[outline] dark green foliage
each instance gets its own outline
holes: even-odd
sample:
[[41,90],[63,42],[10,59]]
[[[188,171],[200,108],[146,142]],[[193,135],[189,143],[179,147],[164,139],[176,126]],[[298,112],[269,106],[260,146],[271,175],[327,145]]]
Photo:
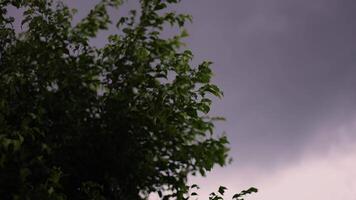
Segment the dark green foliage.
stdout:
[[[209,67],[210,62],[205,62],[195,68],[190,65],[193,55],[189,50],[182,50],[180,39],[188,34],[182,29],[182,34],[169,39],[164,39],[159,35],[167,25],[183,27],[186,20],[190,20],[190,16],[164,11],[167,6],[178,2],[178,0],[140,0],[139,15],[133,10],[129,16],[111,20],[106,11],[108,7],[117,7],[122,3],[117,0],[104,0],[92,9],[87,17],[74,26],[71,21],[74,11],[63,5],[46,0],[0,0],[0,199],[144,199],[150,192],[156,192],[166,199],[181,199],[188,191],[186,184],[187,176],[198,172],[203,175],[216,164],[224,165],[227,157],[227,138],[213,135],[213,120],[205,115],[210,111],[211,97],[223,95],[218,87],[210,83],[212,73]],[[97,35],[98,31],[107,28],[111,23],[116,24],[121,34],[109,36],[107,44],[102,48],[97,48],[91,45],[89,40]],[[17,35],[12,25],[14,19],[7,15],[7,9],[10,5],[24,10],[23,31]]]
[[[247,190],[244,190],[239,193],[233,195],[232,200],[244,200],[243,197],[249,194],[255,193],[259,192],[257,191],[259,190],[253,187],[252,187]],[[223,195],[224,197],[224,194],[227,189],[226,187],[222,186],[220,186],[218,190],[218,194],[214,193],[215,192],[210,193],[209,200],[224,200]]]
[[238,200],[243,200],[242,197],[248,194],[256,193],[259,191],[257,190],[259,189],[252,187],[246,190],[244,190],[239,193],[234,195],[232,198]]

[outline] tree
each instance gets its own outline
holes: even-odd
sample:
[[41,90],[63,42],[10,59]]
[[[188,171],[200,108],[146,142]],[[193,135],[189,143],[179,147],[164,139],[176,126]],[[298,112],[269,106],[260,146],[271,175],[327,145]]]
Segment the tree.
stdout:
[[[121,17],[113,22],[107,12],[108,7],[117,8],[122,2],[118,0],[104,0],[97,4],[83,20],[73,26],[72,19],[75,11],[60,3],[47,0],[1,0],[0,5],[0,198],[5,199],[144,199],[152,192],[156,192],[164,199],[183,199],[189,188],[186,183],[188,175],[204,174],[216,164],[223,166],[227,161],[228,143],[226,136],[216,136],[213,132],[215,118],[208,117],[212,96],[221,97],[222,93],[218,87],[210,82],[212,75],[210,67],[211,62],[204,62],[198,66],[191,66],[192,52],[182,48],[181,38],[186,37],[187,33],[183,28],[185,22],[191,19],[189,15],[166,11],[166,7],[180,0],[140,0],[140,9],[131,11],[129,16]],[[98,49],[89,42],[102,30],[115,23],[119,34],[110,35],[104,47]],[[17,34],[13,26],[14,19],[7,14],[8,5],[23,10],[22,32]],[[161,33],[168,25],[180,27],[181,34],[164,40]]]

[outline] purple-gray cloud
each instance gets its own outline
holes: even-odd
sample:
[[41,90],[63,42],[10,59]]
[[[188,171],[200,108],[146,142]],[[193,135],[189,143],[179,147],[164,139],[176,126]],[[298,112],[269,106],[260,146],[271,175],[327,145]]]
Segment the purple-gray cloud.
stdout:
[[356,3],[352,1],[308,0],[291,1],[279,0],[264,1],[260,0],[221,1],[211,0],[197,0],[195,1],[186,1],[180,9],[193,14],[195,21],[189,28],[191,35],[188,43],[193,49],[198,59],[208,58],[214,60],[215,80],[223,88],[225,95],[224,99],[217,103],[214,111],[226,117],[228,121],[223,124],[219,125],[219,129],[226,130],[230,137],[232,145],[232,152],[236,157],[238,165],[255,165],[262,164],[266,166],[277,167],[295,159],[302,152],[305,145],[312,136],[312,130],[317,126],[325,121],[346,120],[356,112],[356,92],[354,88],[356,71],[356,53],[355,42],[356,24],[354,20]]
[[195,21],[190,27],[191,36],[189,42],[198,59],[211,58],[215,63],[214,68],[216,75],[215,81],[224,89],[225,95],[224,99],[216,103],[215,112],[226,117],[228,121],[218,126],[219,130],[226,130],[230,137],[234,162],[232,166],[216,170],[206,179],[192,179],[204,186],[202,192],[206,195],[223,183],[234,191],[254,185],[260,188],[260,193],[250,199],[345,199],[350,200],[354,199],[356,190],[354,181],[356,177],[353,169],[356,162],[354,148],[344,148],[355,146],[356,129],[351,127],[355,123],[356,105],[356,45],[355,1],[342,1],[321,0],[269,0],[243,0],[235,1],[197,0],[186,2],[181,9],[193,14]]

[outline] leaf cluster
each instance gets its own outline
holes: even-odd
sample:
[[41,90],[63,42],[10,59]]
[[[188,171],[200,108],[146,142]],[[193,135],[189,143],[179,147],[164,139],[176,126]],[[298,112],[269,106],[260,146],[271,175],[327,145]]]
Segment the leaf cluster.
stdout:
[[[214,119],[207,116],[214,96],[221,97],[223,92],[211,82],[212,72],[210,68],[211,62],[204,62],[198,66],[191,66],[192,52],[182,48],[181,38],[186,37],[187,33],[183,28],[185,22],[191,20],[189,15],[166,11],[168,6],[180,2],[176,0],[141,0],[139,12],[133,9],[129,15],[116,19],[111,19],[107,12],[108,7],[118,7],[123,2],[116,0],[104,0],[98,3],[83,20],[73,26],[72,20],[75,11],[62,4],[46,0],[2,0],[0,5],[0,196],[4,199],[145,199],[150,193],[171,194],[161,198],[181,199],[188,191],[186,184],[187,175],[199,173],[203,175],[216,164],[225,165],[227,157],[227,137],[213,135]],[[116,24],[120,34],[110,35],[104,48],[97,48],[89,43],[100,31],[108,28],[111,24]],[[7,9],[10,5],[23,10],[22,32],[17,34],[13,26],[14,19],[8,16]],[[182,29],[181,34],[164,40],[161,34],[167,23]]]
[[[233,195],[232,200],[244,200],[244,198],[242,198],[248,194],[257,193],[258,191],[258,189],[253,187],[250,187],[249,189],[241,191],[240,193],[237,193]],[[220,186],[217,193],[212,192],[209,197],[209,200],[224,200],[223,195],[224,197],[224,194],[227,189],[226,187],[222,186]]]

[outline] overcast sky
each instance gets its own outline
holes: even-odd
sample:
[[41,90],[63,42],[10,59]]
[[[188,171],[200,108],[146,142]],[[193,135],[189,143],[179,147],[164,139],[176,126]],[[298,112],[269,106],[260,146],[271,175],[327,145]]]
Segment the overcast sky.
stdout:
[[203,192],[212,190],[220,184],[224,184],[235,190],[253,185],[259,188],[260,192],[251,199],[275,200],[294,199],[329,200],[333,199],[356,200],[356,152],[354,147],[356,143],[356,33],[356,2],[351,0],[195,0],[184,1],[180,9],[193,15],[194,23],[188,27],[192,37],[187,41],[198,60],[207,59],[214,61],[215,81],[224,91],[225,97],[215,104],[214,112],[227,117],[227,122],[218,124],[218,130],[225,130],[229,135],[234,163],[225,169],[217,169],[205,179],[198,180],[201,185],[208,184]]
[[[234,162],[226,168],[216,168],[204,179],[194,178],[190,181],[200,183],[203,196],[216,189],[220,185],[224,185],[236,192],[251,186],[259,187],[260,192],[248,199],[255,200],[332,200],[356,200],[356,194],[356,37],[356,0],[184,0],[176,9],[193,15],[194,23],[187,26],[190,36],[186,42],[193,51],[196,63],[206,59],[213,61],[214,80],[224,91],[224,98],[215,102],[212,114],[224,116],[228,121],[217,124],[217,132],[227,131],[231,144],[231,152]],[[79,9],[78,19],[97,1],[73,1],[66,1]],[[105,40],[99,39],[92,42],[99,45]]]

